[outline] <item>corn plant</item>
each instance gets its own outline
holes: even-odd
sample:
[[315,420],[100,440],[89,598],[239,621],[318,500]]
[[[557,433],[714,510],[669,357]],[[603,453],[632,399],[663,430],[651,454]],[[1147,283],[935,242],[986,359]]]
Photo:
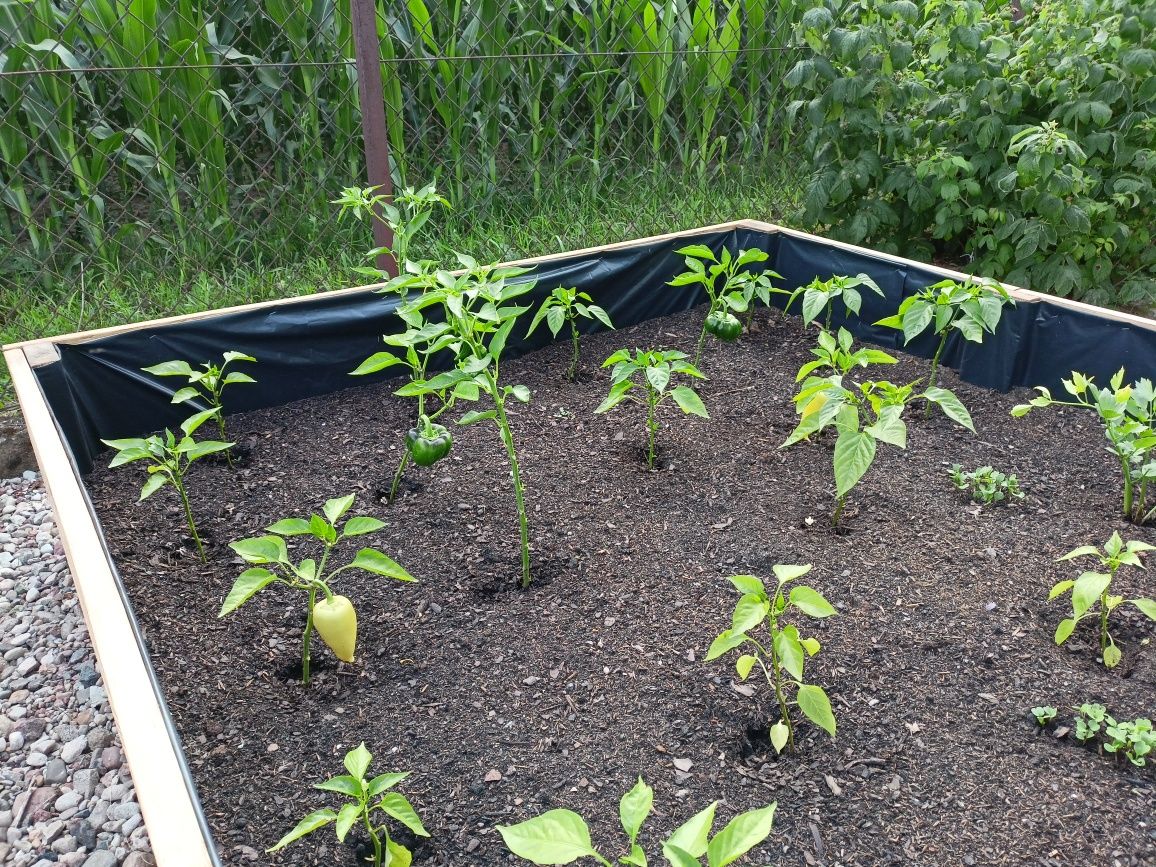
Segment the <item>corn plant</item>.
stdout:
[[690,30],[685,51],[685,70],[681,86],[684,104],[697,106],[694,115],[698,122],[697,136],[697,165],[700,175],[704,175],[711,161],[725,147],[726,139],[712,139],[720,106],[732,85],[732,77],[738,58],[742,34],[742,4],[737,0],[725,0],[717,3],[713,0],[698,0],[692,5]]
[[1086,617],[1094,615],[1093,606],[1099,605],[1099,640],[1102,659],[1106,668],[1115,668],[1123,657],[1108,629],[1109,614],[1125,602],[1130,603],[1150,619],[1156,621],[1156,600],[1144,597],[1129,599],[1110,593],[1111,586],[1121,566],[1145,567],[1139,555],[1143,552],[1156,550],[1156,546],[1140,541],[1124,542],[1118,533],[1114,532],[1102,550],[1092,545],[1081,546],[1060,557],[1057,561],[1065,561],[1087,556],[1097,559],[1102,570],[1084,572],[1075,580],[1066,579],[1056,583],[1049,593],[1049,601],[1067,593],[1071,594],[1072,616],[1061,621],[1056,630],[1054,638],[1057,645],[1061,645],[1069,638],[1080,621]]
[[[171,403],[176,404],[199,400],[208,404],[209,408],[216,409],[215,419],[221,440],[228,440],[222,397],[225,387],[233,384],[257,382],[250,375],[237,371],[226,371],[227,366],[235,362],[257,362],[255,357],[236,351],[224,351],[222,364],[203,362],[200,366],[202,370],[194,369],[186,360],[173,360],[142,368],[143,371],[158,376],[181,376],[190,384],[177,390],[172,396]],[[229,465],[233,466],[232,449],[224,451]]]
[[609,316],[603,308],[593,303],[592,297],[587,293],[558,286],[543,301],[532,320],[526,335],[528,338],[544,320],[555,338],[565,324],[569,324],[572,346],[571,359],[566,378],[573,382],[577,374],[580,360],[579,332],[577,322],[579,317],[599,321],[608,328],[614,329]]
[[981,344],[985,333],[994,333],[1001,319],[1004,305],[1015,305],[1004,286],[992,281],[974,282],[968,279],[961,283],[948,278],[902,300],[896,314],[880,319],[874,324],[898,329],[903,332],[905,345],[922,333],[930,326],[939,338],[932,360],[928,382],[930,386],[936,385],[940,357],[951,334],[956,331],[966,340]]
[[476,400],[484,393],[492,401],[493,409],[467,411],[457,422],[464,426],[487,421],[494,422],[507,453],[519,516],[522,567],[521,586],[528,587],[531,580],[528,521],[523,484],[507,408],[509,397],[524,404],[530,401],[530,391],[525,385],[506,385],[501,381],[500,360],[508,339],[520,315],[530,308],[512,303],[533,288],[533,281],[513,282],[530,272],[528,268],[481,265],[470,256],[458,253],[458,258],[464,269],[454,274],[439,270],[421,295],[405,301],[399,311],[405,315],[434,308],[448,327],[451,340],[447,348],[455,355],[455,367],[426,379],[413,380],[395,391],[397,395],[407,397],[442,393],[450,389],[458,399]]
[[[780,623],[791,607],[810,617],[822,619],[835,615],[835,610],[819,592],[805,585],[796,584],[787,591],[787,586],[809,572],[811,565],[776,565],[772,567],[778,586],[769,594],[763,580],[751,575],[732,576],[728,579],[741,595],[732,616],[732,626],[715,637],[706,655],[707,662],[741,647],[746,651],[736,659],[736,671],[744,681],[758,664],[774,692],[779,709],[779,719],[770,726],[769,736],[776,753],[795,746],[794,725],[791,718],[791,705],[796,705],[805,716],[833,737],[836,733],[836,723],[827,694],[820,686],[803,683],[805,659],[818,653],[820,645],[817,639],[801,637],[797,626]],[[765,625],[765,635],[754,631]],[[789,700],[788,692],[793,689],[794,701]]]
[[1120,467],[1123,484],[1122,510],[1124,519],[1144,525],[1156,512],[1156,507],[1148,509],[1148,485],[1156,480],[1156,462],[1151,453],[1156,444],[1156,392],[1150,379],[1143,378],[1130,385],[1124,385],[1124,370],[1122,367],[1111,379],[1107,389],[1095,385],[1092,377],[1073,371],[1070,379],[1062,379],[1063,387],[1074,400],[1057,400],[1046,387],[1037,387],[1038,394],[1025,404],[1016,405],[1010,412],[1013,417],[1022,417],[1037,407],[1066,406],[1091,409],[1098,415],[1109,443],[1108,451],[1115,456]]
[[[250,567],[239,575],[222,604],[217,617],[228,616],[272,584],[279,584],[307,594],[307,618],[302,640],[302,683],[307,686],[310,681],[312,635],[314,628],[338,658],[348,662],[353,662],[357,636],[357,613],[347,597],[333,593],[330,585],[339,574],[349,569],[358,569],[403,582],[414,582],[414,577],[387,555],[373,548],[361,548],[349,563],[326,572],[332,550],[343,540],[380,531],[386,526],[381,520],[367,516],[350,517],[341,528],[338,524],[355,502],[355,494],[326,501],[321,515],[312,514],[309,519],[291,518],[281,520],[266,528],[268,535],[231,542],[230,547]],[[307,558],[294,562],[290,557],[284,538],[310,537],[322,545],[320,559]]]
[[816,278],[809,284],[798,287],[790,294],[783,312],[788,312],[795,299],[801,297],[802,319],[804,326],[808,326],[825,310],[824,330],[831,331],[832,312],[835,300],[842,301],[845,319],[851,314],[859,315],[862,302],[862,293],[859,287],[865,287],[881,297],[885,297],[882,289],[864,272],[853,277],[847,276],[834,276],[826,280]]
[[718,257],[710,248],[700,244],[691,244],[675,250],[683,257],[688,270],[674,277],[667,285],[684,286],[700,285],[709,298],[709,305],[698,340],[693,365],[698,366],[707,333],[728,342],[737,338],[743,327],[733,313],[748,311],[756,298],[769,304],[770,293],[782,291],[771,288],[770,279],[781,277],[776,272],[768,270],[758,274],[752,274],[747,266],[768,260],[768,254],[758,249],[741,250],[734,256],[725,246]]
[[[711,835],[717,805],[715,801],[679,827],[660,845],[664,859],[675,867],[698,867],[705,855],[708,867],[726,867],[763,842],[771,833],[776,803],[738,815],[715,835]],[[614,863],[595,849],[587,822],[575,812],[564,809],[554,809],[518,824],[496,827],[508,850],[518,857],[538,865],[565,865],[587,858],[607,867]],[[618,864],[646,867],[649,862],[638,839],[643,824],[653,809],[654,791],[640,777],[635,786],[621,798],[618,810],[621,825],[628,838],[629,851],[616,860]]]
[[148,478],[142,488],[139,500],[143,501],[165,486],[170,485],[176,490],[183,508],[187,524],[202,561],[206,561],[205,551],[196,527],[186,490],[185,479],[193,463],[207,455],[227,451],[235,443],[207,440],[197,441],[192,438],[199,427],[220,412],[217,407],[194,414],[180,424],[183,435],[179,440],[168,428],[159,434],[144,438],[101,440],[104,444],[118,451],[109,465],[110,469],[141,460],[147,461]]
[[647,468],[653,470],[656,453],[656,439],[659,428],[657,410],[669,396],[685,414],[710,419],[699,395],[687,385],[670,386],[673,376],[683,376],[698,379],[706,379],[697,367],[686,361],[686,354],[678,351],[636,350],[632,353],[621,348],[605,360],[602,367],[612,367],[610,393],[595,410],[596,414],[606,413],[627,399],[636,402],[646,407],[647,447]]
[[324,807],[305,817],[273,846],[265,851],[271,854],[316,831],[333,824],[339,842],[343,843],[352,829],[359,825],[363,827],[373,847],[373,867],[402,867],[411,863],[412,855],[409,849],[391,837],[385,824],[375,825],[375,814],[379,812],[403,825],[419,837],[430,836],[409,800],[392,789],[409,776],[409,772],[387,773],[366,779],[373,756],[363,743],[348,752],[343,761],[347,774],[333,777],[313,787],[319,790],[338,794],[350,799],[337,811]]
[[674,0],[665,0],[658,11],[650,0],[630,0],[619,5],[625,23],[630,52],[630,64],[636,76],[649,122],[651,137],[651,156],[655,160],[654,171],[659,170],[664,123],[673,94],[675,77],[674,54],[678,12]]

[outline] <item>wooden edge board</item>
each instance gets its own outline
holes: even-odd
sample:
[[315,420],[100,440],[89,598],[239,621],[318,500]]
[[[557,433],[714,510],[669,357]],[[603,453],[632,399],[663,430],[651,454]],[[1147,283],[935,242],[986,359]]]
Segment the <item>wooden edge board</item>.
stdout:
[[180,759],[168,734],[165,718],[153,690],[152,683],[96,525],[81,486],[23,349],[6,347],[3,354],[9,368],[48,495],[56,516],[57,526],[112,709],[158,867],[212,867],[212,861],[191,796],[186,787]]
[[[338,296],[374,290],[384,284],[379,282],[349,288],[292,296],[286,298],[226,307],[128,324],[21,341],[3,346],[4,350],[23,349],[37,353],[31,360],[34,366],[40,366],[54,359],[44,352],[45,344],[78,344],[126,332],[216,317],[222,315],[308,301],[323,296]],[[669,240],[678,237],[732,229],[742,225],[745,221],[731,221],[713,225],[559,253],[549,254],[499,263],[504,266],[537,264],[546,261],[555,261]]]
[[[866,255],[896,263],[933,271],[955,279],[977,279],[975,275],[874,250],[762,221],[749,219],[736,221],[737,225],[814,241],[851,252]],[[1138,326],[1150,330],[1156,330],[1156,319],[1140,315],[1098,306],[1075,300],[995,281],[1009,292],[1012,298],[1032,303],[1045,302],[1104,319]]]

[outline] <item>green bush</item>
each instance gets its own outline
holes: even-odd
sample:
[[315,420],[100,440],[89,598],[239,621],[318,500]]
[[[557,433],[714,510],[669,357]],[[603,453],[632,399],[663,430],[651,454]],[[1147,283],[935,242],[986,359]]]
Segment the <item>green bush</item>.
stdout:
[[1007,3],[883,0],[828,1],[805,12],[798,30],[814,54],[796,64],[786,79],[797,97],[789,111],[805,125],[811,176],[805,202],[807,220],[839,238],[925,259],[971,260],[973,271],[1031,288],[1102,304],[1144,308],[1156,303],[1156,252],[1151,235],[1156,165],[1156,49],[1156,4],[1140,0],[1025,0],[1023,20],[1014,21]]

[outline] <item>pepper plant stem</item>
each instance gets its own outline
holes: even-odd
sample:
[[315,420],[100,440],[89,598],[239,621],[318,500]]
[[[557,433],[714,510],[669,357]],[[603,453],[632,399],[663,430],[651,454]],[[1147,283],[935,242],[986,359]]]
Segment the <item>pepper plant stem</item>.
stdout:
[[580,353],[579,334],[574,317],[571,316],[570,321],[572,344],[572,354],[568,377],[570,381],[574,380],[577,374],[580,357]]
[[401,459],[392,481],[388,499],[388,503],[392,504],[396,495],[400,482],[409,461],[410,454],[408,449],[403,449]]
[[774,641],[774,637],[776,630],[776,621],[770,620],[769,629],[771,635],[770,650],[770,655],[772,663],[772,676],[771,680],[780,709],[781,717],[788,730],[788,744],[793,753],[795,745],[793,725],[790,718],[789,707],[782,689],[781,676],[781,671],[778,653]]
[[504,400],[496,380],[492,373],[487,372],[491,393],[494,397],[497,421],[502,439],[506,449],[511,470],[519,517],[520,528],[522,570],[522,589],[527,588],[531,581],[528,524],[522,481],[513,438],[504,406]]
[[200,538],[196,528],[189,501],[183,484],[178,476],[173,475],[171,479],[180,497],[190,531],[195,543],[202,562],[207,562],[206,555]]
[[707,332],[706,328],[705,319],[698,340],[694,362],[694,367],[699,367],[702,352]]
[[837,527],[845,506],[847,494],[845,494],[837,497],[836,508],[832,518],[832,527]]
[[[944,348],[949,334],[949,330],[945,330],[942,335],[931,362],[928,384],[928,388],[936,387],[939,361],[942,352]],[[931,412],[931,401],[926,401],[924,409],[924,417],[929,419]]]
[[658,428],[658,424],[655,417],[657,401],[654,389],[647,384],[647,410],[648,444],[647,463],[648,469],[653,469],[654,465],[656,445],[656,436]]
[[302,677],[303,685],[308,685],[310,681],[310,652],[313,627],[314,608],[317,588],[314,584],[309,590],[307,621],[303,638],[302,663]]
[[365,828],[373,844],[374,850],[374,863],[375,867],[381,867],[382,863],[382,849],[381,842],[370,821],[368,808],[365,808],[362,815]]

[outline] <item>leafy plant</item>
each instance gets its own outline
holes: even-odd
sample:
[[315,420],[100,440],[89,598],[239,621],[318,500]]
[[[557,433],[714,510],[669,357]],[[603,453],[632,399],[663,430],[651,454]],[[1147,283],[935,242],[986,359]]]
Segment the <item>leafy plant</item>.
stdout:
[[1147,762],[1147,756],[1156,749],[1156,737],[1151,720],[1139,717],[1134,721],[1117,721],[1102,704],[1086,702],[1077,709],[1075,737],[1085,743],[1101,735],[1103,751],[1124,755],[1134,766],[1143,767]]
[[682,385],[670,387],[673,376],[683,376],[699,379],[706,379],[696,366],[686,361],[687,355],[679,351],[635,350],[620,349],[605,360],[602,367],[612,367],[610,392],[594,412],[599,414],[607,412],[626,400],[631,400],[646,407],[647,444],[647,467],[653,469],[656,451],[656,439],[659,428],[657,413],[659,407],[669,396],[684,413],[710,419],[699,395],[690,386]]
[[527,587],[531,581],[528,520],[523,485],[507,408],[508,398],[527,404],[530,399],[529,389],[523,385],[504,385],[500,379],[500,359],[518,317],[530,308],[512,303],[533,288],[533,281],[512,282],[530,271],[526,268],[480,264],[470,256],[458,253],[463,269],[455,274],[439,270],[429,277],[416,278],[424,290],[419,296],[405,300],[399,311],[403,316],[423,312],[432,306],[448,328],[446,348],[455,356],[455,367],[426,379],[416,379],[395,391],[400,396],[417,396],[443,393],[448,390],[458,399],[477,400],[484,393],[493,402],[493,409],[466,412],[458,421],[459,425],[468,425],[486,421],[494,422],[507,453],[519,516],[522,568],[522,586]]
[[[969,413],[952,391],[939,387],[928,388],[921,393],[915,393],[913,384],[901,386],[885,381],[846,382],[843,372],[821,377],[807,374],[826,363],[822,361],[805,364],[799,374],[805,378],[794,400],[799,422],[781,448],[788,447],[833,425],[838,432],[833,457],[836,488],[836,507],[832,517],[832,525],[837,527],[844,509],[847,496],[874,462],[878,442],[884,442],[899,448],[906,448],[907,428],[902,416],[907,405],[916,400],[937,404],[948,418],[974,432],[974,426]],[[842,350],[844,362],[855,357],[848,346]]]
[[572,382],[577,374],[580,358],[579,330],[577,324],[577,318],[596,319],[610,329],[614,328],[606,311],[601,307],[593,303],[593,299],[588,293],[558,286],[543,301],[532,320],[526,336],[529,337],[544,319],[553,336],[557,337],[563,326],[569,323],[572,346],[571,362],[566,377]]
[[379,812],[399,822],[421,838],[430,836],[410,802],[393,788],[409,776],[409,772],[388,773],[366,778],[373,757],[363,743],[348,752],[343,761],[347,774],[333,777],[313,787],[319,790],[339,794],[351,799],[337,811],[327,808],[317,810],[304,818],[272,847],[265,851],[273,853],[320,829],[334,823],[338,841],[343,843],[351,830],[361,824],[372,843],[374,867],[405,867],[411,863],[412,854],[407,848],[390,837],[386,824],[375,825],[375,813]]
[[1017,405],[1010,411],[1013,416],[1022,417],[1035,408],[1054,406],[1069,406],[1091,409],[1097,413],[1109,443],[1108,450],[1117,458],[1123,479],[1123,516],[1127,520],[1142,524],[1151,519],[1156,509],[1148,509],[1148,487],[1156,478],[1156,460],[1150,460],[1150,453],[1156,445],[1156,390],[1149,379],[1143,378],[1130,385],[1123,385],[1124,371],[1122,367],[1110,380],[1109,388],[1098,388],[1091,378],[1074,370],[1070,379],[1062,380],[1063,387],[1075,400],[1067,401],[1054,398],[1046,387],[1037,386],[1039,394],[1024,404]]
[[182,437],[178,440],[170,430],[166,429],[160,434],[142,438],[130,438],[100,441],[118,451],[108,466],[113,468],[140,460],[147,461],[148,478],[142,488],[139,500],[143,501],[166,485],[172,485],[180,499],[189,529],[202,561],[206,560],[203,544],[197,531],[185,485],[187,473],[194,462],[210,454],[226,451],[235,443],[205,440],[195,442],[193,435],[200,426],[221,411],[217,408],[197,412],[181,423]]
[[[214,416],[221,440],[228,439],[224,414],[222,395],[226,386],[238,383],[256,383],[254,379],[247,374],[237,371],[225,372],[228,365],[234,362],[256,362],[255,357],[236,351],[225,351],[220,366],[207,361],[201,364],[202,370],[196,370],[185,360],[174,360],[143,368],[143,371],[158,376],[185,376],[189,384],[174,393],[170,402],[175,404],[196,400],[203,400],[209,408],[218,410]],[[224,451],[229,465],[233,466],[231,448]]]
[[[411,260],[411,250],[415,237],[420,233],[438,205],[449,208],[449,202],[437,192],[433,183],[417,190],[410,186],[392,197],[377,192],[380,188],[376,186],[363,188],[346,187],[332,203],[340,206],[339,218],[351,213],[356,219],[373,219],[389,229],[393,236],[393,246],[380,246],[369,251],[366,256],[373,260],[385,255],[393,259],[400,277],[418,268],[423,260]],[[362,266],[354,269],[359,273],[375,278],[391,280],[391,275],[377,267]]]
[[[796,625],[780,623],[791,608],[808,616],[821,619],[835,615],[835,610],[819,592],[805,585],[797,584],[786,591],[787,585],[808,573],[813,568],[809,565],[774,565],[773,570],[777,583],[772,593],[768,592],[762,580],[752,575],[733,576],[728,579],[742,596],[733,611],[731,627],[715,638],[707,652],[708,662],[741,646],[745,652],[736,659],[736,671],[744,681],[757,663],[772,687],[779,707],[779,719],[770,726],[770,739],[777,753],[789,746],[793,751],[795,743],[790,707],[795,703],[806,717],[834,737],[836,730],[836,723],[827,694],[820,686],[803,683],[805,659],[820,651],[818,639],[801,637]],[[760,639],[754,632],[764,625],[766,634]],[[794,701],[789,700],[790,689],[794,689]]]
[[871,364],[895,364],[898,360],[882,350],[866,347],[852,351],[853,336],[846,328],[840,328],[836,337],[826,330],[820,330],[817,340],[817,346],[809,350],[817,359],[801,366],[796,377],[796,384],[819,370],[830,370],[832,374],[846,375],[856,368],[869,366]]
[[[353,662],[357,635],[356,611],[347,597],[332,593],[331,584],[340,573],[350,569],[358,569],[408,583],[416,580],[406,570],[385,554],[373,548],[362,548],[348,564],[326,571],[332,550],[343,540],[379,531],[386,526],[381,520],[366,516],[350,517],[339,530],[339,523],[355,502],[355,493],[326,501],[320,515],[312,514],[309,519],[289,518],[281,520],[266,528],[268,535],[233,542],[229,545],[250,567],[239,575],[222,604],[218,617],[228,616],[274,582],[307,594],[307,619],[302,641],[302,683],[310,683],[311,641],[314,628],[338,658],[347,662]],[[306,558],[295,562],[290,559],[284,537],[310,536],[321,544],[321,559]],[[319,592],[324,598],[317,602]]]
[[1036,720],[1037,724],[1041,727],[1048,725],[1056,716],[1058,711],[1055,707],[1049,706],[1040,706],[1038,707],[1033,707],[1031,711]]
[[922,333],[930,326],[940,338],[932,358],[928,382],[931,387],[937,383],[939,360],[951,333],[957,332],[966,340],[982,344],[984,333],[994,333],[1001,319],[1004,305],[1014,303],[1004,286],[991,281],[974,282],[969,279],[961,283],[947,278],[902,300],[896,314],[880,320],[874,324],[898,329],[903,332],[905,345]]
[[742,325],[733,313],[749,311],[756,298],[769,305],[770,293],[784,291],[772,288],[770,281],[772,277],[781,279],[781,275],[768,269],[754,275],[747,266],[768,260],[768,254],[758,249],[741,250],[734,256],[725,246],[718,257],[710,248],[700,244],[693,244],[677,249],[677,253],[683,256],[688,270],[674,277],[667,285],[676,286],[701,285],[709,300],[708,310],[699,336],[693,366],[698,367],[705,338],[708,333],[726,342],[736,340],[742,330]]
[[1079,621],[1090,615],[1094,615],[1093,607],[1099,602],[1099,629],[1102,658],[1106,668],[1114,668],[1120,661],[1122,655],[1108,630],[1109,614],[1126,601],[1130,603],[1150,619],[1156,621],[1156,600],[1149,598],[1126,599],[1122,596],[1110,594],[1111,586],[1120,567],[1126,565],[1144,569],[1139,553],[1156,550],[1156,546],[1140,541],[1123,542],[1118,532],[1114,532],[1102,550],[1092,545],[1081,546],[1060,557],[1059,562],[1086,556],[1095,557],[1106,572],[1084,572],[1076,580],[1061,580],[1050,589],[1049,601],[1070,591],[1073,610],[1072,617],[1063,619],[1055,631],[1055,643],[1061,645],[1070,637]]
[[[706,855],[708,867],[725,867],[764,841],[771,833],[776,803],[738,815],[715,835],[711,836],[717,805],[717,801],[688,820],[662,843],[662,855],[671,867],[699,867],[702,857]],[[515,855],[537,865],[564,865],[589,857],[606,867],[613,863],[595,849],[585,820],[575,812],[564,809],[556,809],[514,825],[497,827],[507,848]],[[619,806],[620,822],[629,839],[629,852],[618,859],[619,864],[645,867],[649,862],[638,840],[641,827],[653,808],[654,791],[639,778],[637,784],[622,797]]]
[[1111,725],[1115,723],[1102,704],[1095,703],[1084,703],[1077,710],[1075,737],[1082,742],[1094,739],[1106,722],[1111,721]]
[[949,472],[957,490],[968,492],[973,500],[988,505],[1002,501],[1009,497],[1021,499],[1025,496],[1019,486],[1017,477],[1013,474],[1005,474],[989,466],[982,466],[973,471],[964,472],[961,465],[955,463]]
[[802,319],[805,326],[809,325],[825,310],[824,330],[830,331],[833,306],[836,299],[843,303],[845,318],[851,314],[859,315],[862,303],[862,294],[859,287],[866,287],[883,298],[883,290],[864,272],[853,277],[847,276],[833,276],[826,281],[816,278],[809,284],[797,288],[790,293],[784,312],[788,312],[795,299],[802,296]]

